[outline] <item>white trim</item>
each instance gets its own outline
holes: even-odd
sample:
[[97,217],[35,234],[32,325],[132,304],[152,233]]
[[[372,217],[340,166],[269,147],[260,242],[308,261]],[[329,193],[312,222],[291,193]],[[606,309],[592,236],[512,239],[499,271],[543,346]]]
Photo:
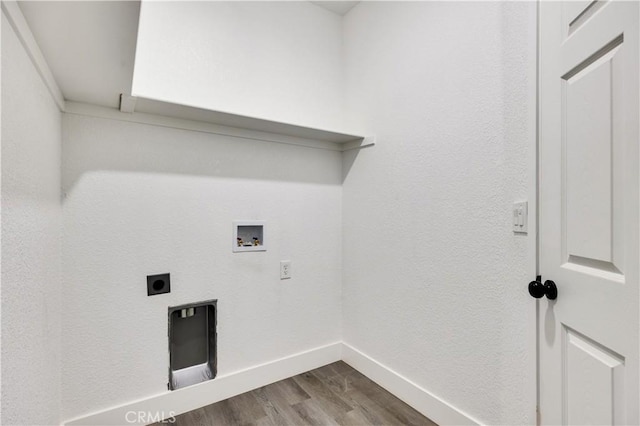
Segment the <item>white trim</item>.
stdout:
[[[127,413],[136,412],[149,413],[153,415],[160,413],[164,419],[206,406],[255,389],[337,361],[342,360],[438,424],[445,425],[480,425],[481,423],[462,411],[358,350],[343,342],[338,342],[296,354],[243,370],[217,377],[213,380],[173,391],[160,394],[66,421],[63,425],[105,425],[144,424],[144,422],[127,422]],[[136,416],[129,414],[129,420]]]
[[477,425],[481,423],[449,403],[438,397],[358,350],[343,342],[342,357],[343,361],[405,402],[438,424],[443,425]]
[[[538,220],[539,216],[538,197],[538,83],[539,73],[538,69],[539,63],[539,1],[534,6],[534,17],[529,23],[529,32],[533,34],[534,43],[530,44],[527,58],[535,58],[534,65],[529,69],[528,80],[529,84],[527,105],[529,105],[528,118],[528,126],[530,130],[528,137],[528,163],[527,172],[529,178],[527,184],[529,202],[527,260],[526,269],[531,280],[539,274],[538,249],[539,245],[538,234]],[[527,338],[528,370],[525,374],[526,379],[525,386],[525,394],[531,402],[531,418],[534,424],[539,424],[538,409],[539,402],[538,385],[538,310],[539,302],[532,300],[527,310]],[[519,284],[525,286],[527,282]]]
[[225,126],[205,122],[138,112],[128,113],[121,112],[117,109],[71,101],[66,101],[65,113],[121,121],[144,124],[161,127],[185,130],[214,134],[248,140],[253,140],[305,147],[315,149],[328,150],[341,152],[343,149],[341,144],[332,142],[321,141],[258,131]]
[[1,6],[2,10],[11,26],[21,42],[26,52],[61,112],[65,110],[65,102],[64,97],[33,35],[24,16],[15,0],[1,0]]
[[[296,375],[340,360],[342,345],[339,341],[328,345],[303,352],[243,370],[217,377],[213,380],[173,391],[169,391],[102,411],[66,421],[64,425],[103,425],[146,424],[135,422],[128,422],[126,416],[128,412],[163,413],[163,417],[168,418],[172,415],[176,415],[202,407]],[[129,415],[129,420],[135,416]]]

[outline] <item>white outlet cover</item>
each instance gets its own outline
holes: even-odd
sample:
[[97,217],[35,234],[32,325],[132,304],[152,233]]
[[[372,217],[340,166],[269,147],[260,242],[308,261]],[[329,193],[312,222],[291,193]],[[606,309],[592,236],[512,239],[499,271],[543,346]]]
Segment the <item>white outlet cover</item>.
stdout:
[[289,279],[292,277],[291,265],[291,262],[292,261],[289,260],[285,261],[281,261],[280,264],[280,280]]
[[513,204],[512,217],[512,221],[513,231],[516,233],[522,233],[526,234],[528,231],[528,204],[527,200],[522,202],[517,202]]

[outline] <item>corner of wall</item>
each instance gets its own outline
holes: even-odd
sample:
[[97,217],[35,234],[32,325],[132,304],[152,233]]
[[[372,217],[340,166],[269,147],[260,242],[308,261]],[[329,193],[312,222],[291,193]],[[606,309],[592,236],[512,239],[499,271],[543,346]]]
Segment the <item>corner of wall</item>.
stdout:
[[61,280],[60,244],[61,236],[60,171],[61,145],[61,114],[58,102],[24,44],[30,33],[20,22],[21,14],[16,3],[2,1],[2,10],[2,191],[1,222],[2,228],[2,424],[58,424],[60,419],[60,363],[61,341],[60,314],[62,307],[60,296]]
[[24,48],[29,57],[60,111],[64,111],[65,107],[65,102],[64,97],[38,45],[16,0],[1,0],[1,8],[3,13],[7,19]]

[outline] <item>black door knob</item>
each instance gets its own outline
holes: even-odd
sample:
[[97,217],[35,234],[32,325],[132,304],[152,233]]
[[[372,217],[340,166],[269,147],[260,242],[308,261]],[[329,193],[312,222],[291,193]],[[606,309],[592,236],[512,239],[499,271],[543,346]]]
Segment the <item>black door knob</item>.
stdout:
[[557,288],[554,282],[550,280],[546,280],[543,285],[541,281],[541,277],[537,277],[537,280],[529,283],[528,290],[530,295],[535,298],[540,298],[546,295],[549,300],[555,300],[557,297]]
[[544,284],[545,292],[546,296],[549,300],[553,300],[557,299],[558,292],[557,289],[556,284],[551,280],[546,280]]
[[544,284],[543,284],[538,280],[529,283],[528,290],[530,295],[535,298],[537,299],[543,297],[545,294]]

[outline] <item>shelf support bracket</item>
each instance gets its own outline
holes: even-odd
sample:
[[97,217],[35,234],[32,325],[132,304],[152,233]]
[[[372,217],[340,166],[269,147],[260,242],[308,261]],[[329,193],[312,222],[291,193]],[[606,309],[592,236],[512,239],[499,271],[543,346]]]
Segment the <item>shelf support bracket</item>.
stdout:
[[342,152],[361,149],[371,147],[375,145],[375,136],[368,136],[364,138],[348,142],[347,142],[342,145]]
[[124,113],[133,113],[135,110],[136,103],[137,101],[137,97],[132,96],[122,93],[120,96],[120,111]]

